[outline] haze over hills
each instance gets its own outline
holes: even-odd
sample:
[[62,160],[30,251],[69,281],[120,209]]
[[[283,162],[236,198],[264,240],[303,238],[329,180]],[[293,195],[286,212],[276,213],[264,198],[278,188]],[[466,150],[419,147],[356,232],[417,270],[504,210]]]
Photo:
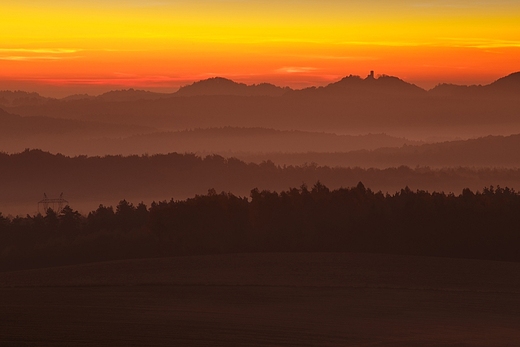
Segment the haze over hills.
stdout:
[[301,165],[307,163],[314,163],[318,165],[349,167],[378,168],[397,167],[403,165],[411,167],[430,167],[434,168],[453,167],[489,167],[516,168],[520,167],[520,134],[506,136],[488,136],[474,139],[449,141],[416,145],[404,145],[400,147],[390,147],[371,150],[358,150],[347,152],[331,152],[283,153],[277,152],[258,154],[236,153],[236,157],[247,162],[254,162],[259,163],[266,160],[270,160],[279,165]]
[[284,131],[262,128],[250,128],[224,127],[222,128],[214,128],[198,129],[170,132],[158,132],[136,135],[121,139],[103,139],[99,141],[106,145],[101,147],[102,152],[95,152],[86,145],[81,153],[102,155],[107,154],[153,154],[173,152],[184,152],[211,153],[232,156],[236,153],[267,153],[274,152],[293,153],[314,151],[325,152],[342,152],[363,149],[374,149],[382,147],[399,147],[406,144],[411,145],[420,143],[383,134],[370,134],[354,136],[325,133],[297,131]]
[[55,99],[44,97],[35,92],[15,91],[0,91],[0,106],[6,106],[29,105],[36,105],[44,103]]
[[9,137],[18,138],[37,135],[87,135],[108,136],[129,136],[129,134],[143,133],[153,131],[153,128],[131,125],[118,125],[107,123],[79,120],[33,116],[25,117],[9,113],[0,108],[0,124],[3,124],[0,128],[0,135],[4,137]]
[[111,92],[94,98],[43,99],[33,96],[21,95],[3,106],[7,111],[24,116],[44,116],[150,126],[167,131],[195,128],[222,127],[259,127],[283,130],[325,131],[343,134],[386,133],[390,135],[415,139],[425,139],[431,136],[461,137],[465,138],[490,135],[508,135],[520,132],[520,122],[519,73],[514,73],[486,86],[458,86],[442,85],[427,91],[394,77],[384,75],[377,78],[350,76],[324,87],[295,90],[264,84],[249,86],[221,78],[207,79],[182,88],[177,93],[165,94],[131,90]]
[[372,73],[365,78],[355,75],[349,75],[336,82],[323,86],[300,89],[293,89],[289,87],[281,87],[268,83],[248,85],[236,82],[230,79],[222,77],[214,77],[198,81],[181,87],[178,91],[171,93],[161,93],[135,89],[115,90],[95,96],[84,94],[75,94],[60,99],[44,97],[35,92],[17,91],[0,91],[0,104],[5,106],[12,105],[43,103],[50,100],[100,99],[109,101],[149,100],[179,96],[200,96],[223,95],[246,96],[280,96],[296,92],[308,93],[313,92],[346,92],[352,93],[367,91],[371,92],[406,93],[420,95],[426,93],[435,94],[442,90],[448,91],[467,90],[477,92],[487,92],[516,93],[520,91],[520,72],[514,72],[487,85],[460,85],[440,83],[429,91],[394,76],[382,75],[375,77]]
[[[131,136],[137,134],[151,133],[154,129],[149,127],[133,125],[106,123],[95,121],[78,120],[31,116],[27,117],[23,117],[6,112],[0,108],[0,151],[9,152],[19,152],[26,148],[41,148],[57,152],[70,150],[79,147],[81,143],[89,144],[91,148],[96,148],[100,149],[99,144],[96,140],[102,138],[118,138]],[[76,151],[72,151],[76,154],[81,154]]]
[[291,0],[0,0],[0,332],[0,347],[170,346],[329,347],[520,347],[520,0],[473,1],[469,0]]
[[423,95],[427,92],[425,90],[413,84],[408,83],[396,77],[392,76],[382,75],[377,78],[376,79],[372,73],[364,79],[359,76],[352,75],[345,77],[337,82],[332,83],[326,86],[317,88],[307,88],[296,92],[312,92],[314,91],[324,93],[340,93],[359,94],[370,93],[377,94],[418,95],[416,96]]
[[167,93],[160,93],[141,90],[129,89],[127,90],[119,90],[107,92],[100,95],[95,98],[97,98],[106,101],[122,102],[126,101],[143,100],[154,100],[172,96]]
[[441,95],[448,97],[465,97],[472,98],[483,97],[504,98],[517,97],[520,93],[520,72],[516,72],[504,77],[503,77],[488,85],[474,85],[468,86],[464,85],[444,84],[440,84],[429,91],[430,94]]
[[171,96],[173,94],[152,92],[143,90],[136,90],[131,88],[126,90],[117,90],[111,91],[95,96],[87,94],[74,94],[60,99],[45,97],[34,92],[16,91],[0,91],[0,106],[7,107],[11,107],[19,105],[39,105],[57,102],[64,102],[82,100],[124,101],[143,100],[153,100]]
[[417,144],[419,143],[382,134],[372,134],[353,136],[319,132],[288,131],[260,128],[243,128],[231,127],[196,129],[171,132],[166,132],[143,126],[90,121],[28,116],[24,117],[8,113],[0,108],[0,151],[11,153],[20,152],[27,148],[37,148],[55,153],[70,155],[107,155],[156,154],[174,152],[187,152],[226,153],[230,152],[261,153],[276,151],[283,152],[332,151],[349,151],[363,149],[375,149],[381,147],[397,147],[407,144]]
[[177,91],[173,93],[161,93],[142,90],[137,90],[132,88],[124,90],[114,90],[95,96],[84,94],[75,94],[59,99],[46,97],[42,96],[35,92],[15,91],[0,91],[0,106],[6,106],[29,105],[37,105],[55,101],[91,100],[118,101],[154,100],[176,96],[182,97],[187,96],[214,95],[258,96],[280,96],[293,89],[286,87],[279,87],[269,83],[263,83],[252,85],[247,85],[243,83],[238,83],[226,78],[218,77],[215,77],[195,82],[189,85],[183,86]]
[[144,99],[155,99],[175,96],[218,95],[253,96],[281,96],[289,92],[330,91],[348,91],[353,92],[364,90],[372,91],[377,90],[392,92],[431,93],[444,88],[461,89],[485,91],[518,92],[520,88],[520,72],[514,72],[487,85],[460,85],[440,83],[429,91],[394,76],[384,75],[377,76],[370,74],[365,78],[355,75],[349,75],[336,82],[323,86],[300,89],[293,89],[289,87],[281,87],[268,83],[248,85],[236,82],[230,79],[222,77],[214,77],[198,81],[181,87],[178,91],[171,93],[161,93],[135,89],[115,90],[95,96],[84,94],[71,95],[60,99],[44,97],[35,92],[19,91],[0,91],[0,104],[3,105],[41,102],[47,100],[64,100],[97,98],[114,101],[124,101]]
[[226,78],[219,77],[216,77],[196,82],[190,85],[184,86],[172,95],[179,96],[189,96],[212,95],[224,95],[247,96],[280,96],[291,90],[289,87],[282,88],[268,83],[263,83],[255,85],[247,85],[242,83],[238,83]]
[[101,204],[115,205],[123,199],[137,203],[142,201],[148,204],[154,201],[189,198],[197,194],[204,194],[210,189],[247,197],[254,188],[279,191],[304,184],[311,186],[320,181],[331,189],[354,186],[360,181],[375,191],[394,193],[406,186],[413,190],[417,189],[460,193],[465,187],[477,191],[489,186],[520,187],[520,172],[518,168],[452,168],[434,169],[426,167],[411,168],[403,166],[380,169],[375,168],[365,169],[353,167],[330,167],[313,165],[289,166],[278,166],[269,160],[258,164],[245,162],[235,158],[226,158],[217,155],[201,156],[173,153],[160,155],[91,157],[83,156],[70,157],[34,150],[27,150],[21,153],[9,155],[0,153],[0,192],[0,212],[7,214],[21,214],[37,212],[37,203],[46,192],[51,197],[57,197],[62,191],[73,207],[84,212],[89,212]]
[[289,131],[261,128],[243,128],[231,127],[196,129],[171,132],[163,132],[148,128],[39,117],[20,117],[0,111],[0,121],[6,125],[0,129],[0,151],[11,153],[21,152],[26,148],[38,148],[55,153],[70,155],[131,155],[156,154],[176,152],[181,153],[218,154],[228,157],[236,157],[249,162],[261,163],[263,161],[271,160],[280,165],[299,165],[314,163],[321,165],[350,167],[354,166],[382,168],[404,165],[410,166],[451,167],[467,166],[472,167],[520,167],[520,135],[500,136],[489,136],[465,140],[447,141],[436,143],[423,143],[395,137],[384,134],[369,134],[354,136],[319,132]]

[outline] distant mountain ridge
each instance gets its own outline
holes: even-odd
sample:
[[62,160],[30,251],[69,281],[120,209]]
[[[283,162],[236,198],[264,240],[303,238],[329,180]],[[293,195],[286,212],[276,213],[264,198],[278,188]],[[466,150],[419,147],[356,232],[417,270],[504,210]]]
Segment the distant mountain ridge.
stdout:
[[188,96],[211,95],[225,95],[248,96],[280,96],[291,89],[287,87],[283,88],[269,83],[265,83],[249,85],[242,83],[238,83],[226,78],[219,77],[215,77],[195,82],[190,85],[181,87],[174,95],[177,96]]
[[413,84],[404,81],[394,76],[382,75],[376,78],[371,74],[366,78],[362,78],[359,76],[351,75],[343,78],[337,82],[331,83],[326,86],[317,88],[311,87],[306,90],[315,90],[324,92],[341,93],[347,92],[352,93],[364,93],[368,92],[394,94],[401,94],[410,93],[416,95],[425,95],[427,91]]
[[166,97],[170,97],[172,95],[168,93],[159,93],[142,90],[136,90],[132,88],[125,90],[118,90],[107,92],[98,96],[97,98],[108,101],[121,101],[144,100],[153,100]]
[[107,123],[79,120],[45,117],[35,117],[31,116],[25,117],[10,113],[0,108],[0,135],[4,138],[8,137],[17,138],[36,135],[71,134],[96,134],[99,136],[115,135],[119,136],[140,133],[147,133],[154,129],[144,127],[128,125],[119,125]]
[[516,72],[498,79],[487,85],[467,85],[445,84],[447,83],[440,84],[428,91],[431,95],[439,95],[460,97],[462,96],[471,97],[480,97],[488,95],[489,96],[498,97],[502,96],[509,97],[512,95],[518,95],[520,92],[520,72]]
[[520,73],[514,73],[485,86],[469,86],[441,85],[429,91],[395,77],[383,75],[376,77],[372,74],[365,78],[349,76],[323,87],[294,90],[267,84],[249,85],[222,78],[212,78],[185,86],[175,93],[155,93],[133,89],[109,92],[97,97],[77,96],[66,99],[41,98],[37,94],[4,92],[4,105],[0,104],[6,111],[23,116],[41,116],[153,127],[161,131],[174,131],[197,128],[239,127],[246,128],[258,127],[285,130],[294,130],[357,134],[376,133],[389,133],[408,138],[421,139],[440,135],[451,138],[465,138],[495,134],[520,133]]
[[356,150],[419,144],[419,142],[382,134],[348,135],[338,135],[334,133],[278,130],[258,127],[254,128],[234,127],[205,128],[177,131],[159,131],[143,127],[87,121],[41,117],[22,117],[8,113],[0,109],[0,151],[15,152],[28,148],[36,148],[70,155],[143,154],[147,153],[152,154],[175,152],[219,153],[238,152],[262,153],[275,151],[288,152],[326,151],[331,152]]
[[123,101],[142,100],[153,100],[163,98],[206,95],[211,96],[225,95],[244,96],[282,96],[290,92],[307,92],[317,91],[324,92],[361,91],[390,92],[424,94],[452,93],[457,94],[476,91],[483,91],[520,92],[520,72],[514,72],[487,85],[460,85],[445,83],[440,83],[429,91],[396,77],[383,74],[376,77],[370,75],[365,78],[355,75],[350,75],[324,86],[314,86],[301,89],[293,89],[289,87],[282,87],[269,83],[264,83],[248,85],[244,83],[240,83],[224,77],[214,77],[202,80],[180,87],[178,91],[171,93],[160,93],[136,89],[113,90],[94,97],[87,94],[75,94],[60,99],[44,97],[35,92],[15,91],[0,91],[0,105],[7,106],[15,106],[23,104],[40,104],[52,100],[56,101],[85,100]]
[[294,153],[266,153],[257,155],[237,154],[238,158],[245,161],[260,162],[269,159],[279,165],[299,165],[314,162],[320,165],[333,166],[357,166],[367,168],[379,168],[398,167],[402,165],[413,167],[449,167],[454,168],[459,167],[520,168],[520,133],[507,136],[488,136],[465,140],[459,140],[416,145],[405,144],[400,147],[383,147],[372,150],[356,150],[348,152]]
[[520,72],[516,72],[511,74],[504,77],[500,78],[494,82],[484,87],[488,88],[503,91],[508,91],[517,93],[520,92]]
[[136,135],[123,139],[116,139],[105,146],[116,153],[130,154],[151,153],[163,153],[167,151],[186,152],[219,153],[245,152],[256,153],[263,153],[276,151],[285,152],[300,152],[315,151],[326,152],[349,151],[363,149],[374,149],[382,147],[400,147],[404,145],[416,145],[421,143],[391,136],[385,134],[339,135],[331,133],[299,131],[283,131],[265,128],[220,127],[169,132],[157,132],[140,135]]
[[0,106],[7,106],[30,105],[38,105],[46,102],[49,100],[54,100],[56,99],[44,97],[35,92],[15,91],[11,91],[5,90],[0,92]]

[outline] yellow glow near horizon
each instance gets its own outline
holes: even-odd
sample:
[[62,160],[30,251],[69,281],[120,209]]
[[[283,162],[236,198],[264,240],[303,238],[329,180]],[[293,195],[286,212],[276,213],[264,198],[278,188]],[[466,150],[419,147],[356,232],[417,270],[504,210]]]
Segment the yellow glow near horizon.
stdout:
[[92,1],[87,4],[74,0],[52,0],[44,3],[34,0],[22,0],[0,7],[0,80],[32,82],[42,85],[77,85],[94,83],[100,86],[176,89],[179,85],[202,78],[219,75],[253,83],[266,81],[296,87],[327,82],[348,74],[366,74],[371,68],[381,73],[397,75],[410,81],[429,86],[435,82],[486,82],[519,69],[520,51],[520,5],[498,1],[488,4],[475,4],[465,0],[420,2],[408,0],[392,2],[378,0],[356,1],[312,0],[279,2],[271,0],[199,0],[185,1],[163,0]]

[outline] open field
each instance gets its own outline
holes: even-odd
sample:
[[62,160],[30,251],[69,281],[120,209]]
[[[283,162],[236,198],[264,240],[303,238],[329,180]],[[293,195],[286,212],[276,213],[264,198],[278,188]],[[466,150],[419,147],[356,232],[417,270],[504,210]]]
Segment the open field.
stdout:
[[87,264],[83,265],[0,273],[0,346],[71,346],[91,345],[114,346],[234,346],[517,346],[520,339],[520,264],[516,263],[436,258],[362,254],[317,253],[246,254],[149,259]]

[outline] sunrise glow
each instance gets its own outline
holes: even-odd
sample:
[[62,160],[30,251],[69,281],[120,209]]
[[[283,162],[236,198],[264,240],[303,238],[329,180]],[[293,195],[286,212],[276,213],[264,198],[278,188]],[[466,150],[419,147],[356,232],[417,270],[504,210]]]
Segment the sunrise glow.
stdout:
[[271,82],[278,85],[296,87],[325,84],[350,74],[366,75],[369,70],[397,76],[428,89],[440,82],[463,83],[488,83],[499,77],[520,70],[520,4],[506,1],[476,3],[468,0],[440,1],[420,1],[404,0],[389,2],[376,0],[366,1],[292,1],[210,0],[183,1],[165,0],[50,1],[20,0],[0,7],[0,89],[16,89],[35,90],[43,94],[54,95],[70,94],[70,88],[78,92],[98,93],[109,89],[130,87],[154,90],[173,91],[182,85],[211,76],[223,76],[245,83]]

